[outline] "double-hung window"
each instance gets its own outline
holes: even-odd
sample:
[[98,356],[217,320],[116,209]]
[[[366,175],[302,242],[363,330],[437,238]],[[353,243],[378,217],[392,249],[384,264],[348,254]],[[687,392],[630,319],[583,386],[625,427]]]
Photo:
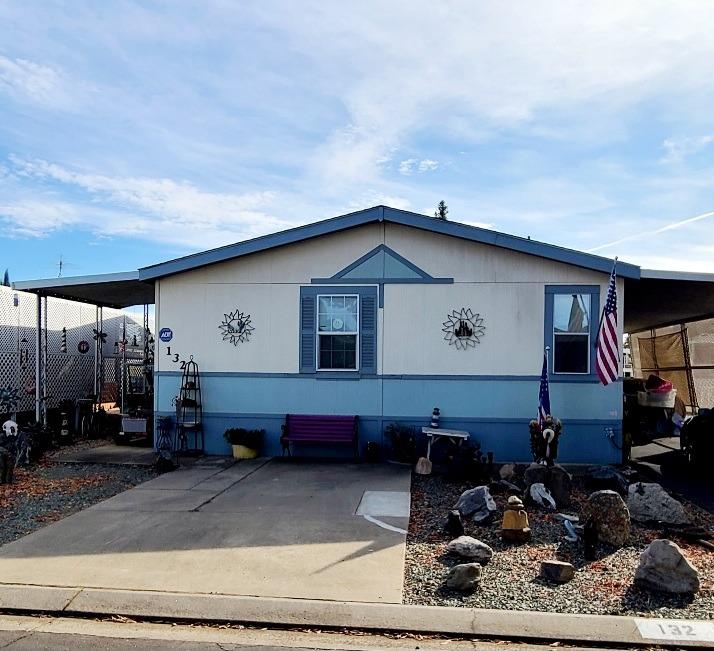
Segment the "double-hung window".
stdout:
[[317,295],[317,319],[318,323],[317,342],[317,369],[322,370],[358,370],[359,330],[359,295],[346,294],[342,295]]
[[594,345],[597,334],[597,322],[593,323],[593,318],[597,319],[599,304],[599,286],[565,286],[551,285],[546,287],[546,323],[545,342],[550,348],[550,370],[553,375],[586,377],[594,375]]

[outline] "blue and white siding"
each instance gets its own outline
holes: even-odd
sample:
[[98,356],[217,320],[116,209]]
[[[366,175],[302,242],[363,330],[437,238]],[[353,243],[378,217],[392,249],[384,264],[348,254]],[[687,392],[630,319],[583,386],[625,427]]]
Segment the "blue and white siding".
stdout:
[[[416,425],[426,425],[434,405],[441,409],[443,426],[466,429],[501,461],[529,459],[527,421],[535,415],[545,330],[546,285],[597,286],[603,305],[608,274],[400,225],[383,223],[368,225],[163,278],[156,283],[156,328],[169,327],[175,332],[171,343],[157,342],[156,412],[173,413],[172,400],[177,394],[181,376],[173,354],[184,360],[192,354],[201,369],[208,452],[227,453],[222,431],[237,424],[263,427],[269,432],[267,454],[279,454],[280,426],[288,412],[359,414],[361,441],[380,440],[383,426],[395,420]],[[299,335],[300,287],[315,286],[314,279],[330,278],[381,243],[435,278],[454,279],[448,283],[385,284],[377,317],[377,374],[340,376],[300,372]],[[618,462],[620,453],[605,435],[606,428],[614,428],[620,441],[622,393],[620,383],[605,388],[590,378],[551,379],[552,409],[564,422],[565,434],[561,440],[561,460],[575,462]],[[487,332],[476,349],[456,350],[443,340],[442,323],[449,311],[467,306],[483,316]],[[236,347],[222,340],[218,328],[224,314],[237,308],[250,314],[255,330],[249,342]]]

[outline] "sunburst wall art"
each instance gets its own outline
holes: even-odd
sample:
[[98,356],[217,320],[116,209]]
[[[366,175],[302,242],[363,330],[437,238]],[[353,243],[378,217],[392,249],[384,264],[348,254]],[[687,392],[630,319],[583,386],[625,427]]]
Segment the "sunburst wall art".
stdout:
[[484,320],[478,313],[474,313],[471,308],[462,308],[459,310],[454,310],[447,316],[447,320],[443,322],[444,339],[451,345],[455,346],[457,349],[464,350],[477,345],[485,334]]
[[242,312],[237,308],[235,311],[224,314],[224,319],[219,327],[224,341],[228,341],[236,346],[240,343],[247,343],[254,329],[251,323],[251,316]]

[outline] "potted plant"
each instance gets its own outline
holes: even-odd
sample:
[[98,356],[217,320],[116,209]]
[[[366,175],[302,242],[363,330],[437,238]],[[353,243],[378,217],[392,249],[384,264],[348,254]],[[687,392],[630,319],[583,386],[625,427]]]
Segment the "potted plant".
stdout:
[[228,443],[232,446],[233,457],[238,460],[243,459],[252,459],[258,456],[262,443],[265,430],[261,429],[229,428],[224,433],[224,437]]
[[385,429],[385,434],[391,445],[391,451],[392,457],[389,461],[400,464],[411,465],[415,462],[416,452],[416,436],[414,427],[409,426],[398,423],[391,423]]

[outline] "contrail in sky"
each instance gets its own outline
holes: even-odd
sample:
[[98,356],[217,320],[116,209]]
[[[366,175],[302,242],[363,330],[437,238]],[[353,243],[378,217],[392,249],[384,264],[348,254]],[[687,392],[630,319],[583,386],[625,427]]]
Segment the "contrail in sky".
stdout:
[[644,236],[653,235],[676,229],[687,224],[702,220],[714,216],[714,211],[700,214],[700,215],[672,223],[655,230],[646,231],[624,237],[599,246],[594,247],[587,250],[590,253],[616,245],[623,242],[639,238]]

